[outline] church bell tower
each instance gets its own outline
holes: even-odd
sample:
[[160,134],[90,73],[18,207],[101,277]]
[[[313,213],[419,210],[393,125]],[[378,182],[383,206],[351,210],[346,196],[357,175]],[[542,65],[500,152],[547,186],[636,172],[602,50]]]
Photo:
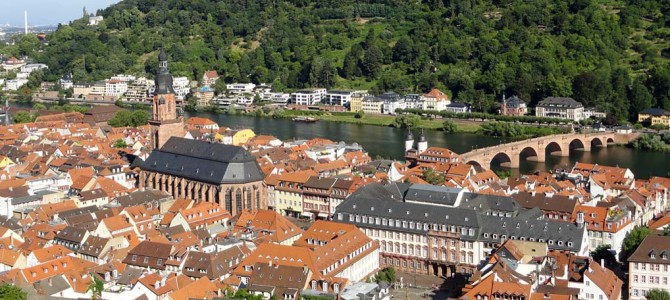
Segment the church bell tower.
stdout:
[[158,57],[159,61],[159,68],[155,78],[155,90],[152,102],[152,114],[149,123],[151,127],[151,137],[152,149],[160,149],[167,140],[173,136],[184,137],[185,131],[182,117],[177,112],[176,99],[176,95],[173,88],[173,79],[169,72],[167,58],[167,56],[161,47]]

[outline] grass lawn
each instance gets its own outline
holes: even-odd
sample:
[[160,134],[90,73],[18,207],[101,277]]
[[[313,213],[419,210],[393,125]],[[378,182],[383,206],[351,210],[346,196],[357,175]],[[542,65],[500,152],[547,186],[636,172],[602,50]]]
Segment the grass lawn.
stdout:
[[[325,121],[339,122],[380,126],[391,126],[396,116],[382,115],[375,115],[367,114],[362,117],[364,118],[355,118],[353,113],[349,114],[339,113],[334,114],[312,115],[311,116],[319,119]],[[458,132],[467,133],[476,133],[481,126],[476,122],[462,120],[452,120],[456,123]],[[441,130],[444,119],[422,119],[417,127],[422,128],[436,130]],[[289,116],[308,115],[309,114],[304,114],[299,111],[286,111],[288,117]]]

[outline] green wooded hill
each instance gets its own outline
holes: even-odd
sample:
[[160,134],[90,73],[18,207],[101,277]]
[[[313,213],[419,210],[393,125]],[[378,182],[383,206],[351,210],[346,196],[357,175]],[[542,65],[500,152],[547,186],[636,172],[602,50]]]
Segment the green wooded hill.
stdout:
[[49,46],[41,46],[31,37],[25,37],[15,45],[3,48],[4,54],[28,54],[49,65],[48,79],[55,79],[57,75],[72,72],[76,81],[94,81],[119,73],[153,73],[157,64],[157,49],[163,45],[170,57],[172,74],[199,80],[205,70],[215,69],[229,82],[272,82],[276,90],[295,89],[313,86],[332,88],[368,89],[374,92],[393,90],[400,93],[424,92],[435,86],[447,92],[454,98],[471,103],[475,111],[493,111],[503,95],[517,95],[533,104],[547,96],[570,96],[590,107],[598,107],[611,113],[620,120],[634,120],[637,112],[648,107],[670,108],[670,72],[668,68],[670,24],[670,0],[316,0],[125,0],[99,12],[105,19],[100,26],[87,26],[87,16],[61,27],[48,36]]

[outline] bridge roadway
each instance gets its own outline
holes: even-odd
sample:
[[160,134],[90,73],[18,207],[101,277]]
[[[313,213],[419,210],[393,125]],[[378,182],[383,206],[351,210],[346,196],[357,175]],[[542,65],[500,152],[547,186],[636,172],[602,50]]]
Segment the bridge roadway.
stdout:
[[467,153],[461,154],[461,161],[470,164],[477,165],[487,168],[491,168],[491,161],[498,160],[502,166],[512,168],[518,168],[521,159],[539,162],[545,162],[547,154],[559,156],[569,156],[570,151],[590,151],[594,147],[606,147],[611,144],[620,143],[627,143],[636,138],[639,134],[634,133],[628,134],[624,134],[612,132],[597,132],[595,133],[577,133],[553,135],[535,138],[482,148],[476,149]]

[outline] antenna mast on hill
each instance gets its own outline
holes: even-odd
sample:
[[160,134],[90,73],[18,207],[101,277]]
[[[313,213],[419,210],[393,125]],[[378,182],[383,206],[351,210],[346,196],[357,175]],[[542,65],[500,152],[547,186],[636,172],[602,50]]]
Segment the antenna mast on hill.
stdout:
[[24,29],[26,36],[28,33],[28,17],[27,10],[24,10]]

